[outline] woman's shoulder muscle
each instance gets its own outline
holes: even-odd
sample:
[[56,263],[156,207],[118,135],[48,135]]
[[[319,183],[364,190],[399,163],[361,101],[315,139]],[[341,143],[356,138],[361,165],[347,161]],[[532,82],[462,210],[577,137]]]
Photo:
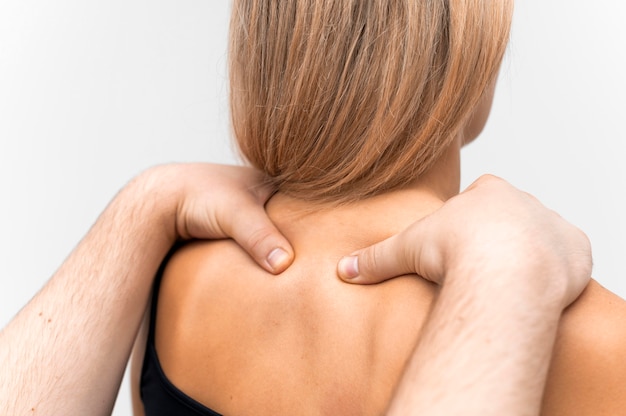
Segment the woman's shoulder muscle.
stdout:
[[287,273],[277,276],[262,271],[231,241],[191,244],[173,256],[166,269],[159,297],[156,344],[163,369],[173,383],[190,396],[219,412],[235,415],[255,408],[255,414],[379,414],[389,399],[406,359],[413,348],[423,319],[426,315],[434,292],[431,284],[413,277],[400,278],[375,287],[345,284],[335,276],[337,258],[301,255]]
[[555,346],[553,359],[545,392],[542,415],[546,416],[572,414],[583,416],[594,416],[623,414],[626,408],[626,302],[597,283],[593,280],[579,298],[564,312]]

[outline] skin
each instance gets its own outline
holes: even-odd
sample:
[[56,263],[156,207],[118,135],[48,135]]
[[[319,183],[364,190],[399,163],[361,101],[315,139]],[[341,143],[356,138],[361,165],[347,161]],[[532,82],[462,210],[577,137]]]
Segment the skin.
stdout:
[[[10,415],[106,415],[110,414],[142,315],[147,304],[153,277],[164,255],[178,238],[222,238],[233,236],[264,267],[273,272],[281,272],[293,257],[291,247],[266,217],[262,206],[273,190],[261,185],[261,176],[251,169],[197,164],[163,166],[151,169],[134,180],[119,193],[99,218],[91,230],[45,286],[0,333],[0,414]],[[276,248],[281,248],[287,255],[277,255]]]
[[[584,404],[592,415],[609,406],[614,411],[624,404],[619,385],[626,375],[618,354],[610,355],[615,367],[603,369],[615,378],[603,380],[601,396],[579,395],[573,401],[571,392],[561,387],[570,380],[568,368],[578,368],[573,362],[564,363],[559,355],[572,356],[572,350],[580,347],[579,333],[587,318],[580,311],[601,312],[602,306],[611,305],[610,311],[619,314],[602,316],[609,336],[620,345],[620,331],[609,325],[624,319],[624,303],[592,282],[581,297],[565,314],[565,325],[558,329],[561,311],[575,299],[588,282],[591,269],[589,242],[584,234],[528,195],[517,190],[498,178],[486,176],[480,179],[459,196],[451,199],[444,207],[390,239],[342,260],[339,270],[343,278],[353,283],[377,283],[383,278],[413,272],[443,285],[419,343],[392,402],[389,414],[493,414],[538,415],[551,356],[551,346],[560,330],[556,359],[548,383],[548,391],[558,388],[560,394],[548,394],[543,404],[542,414],[568,414],[567,409],[576,409],[577,415]],[[575,380],[578,390],[592,390],[590,380]],[[581,356],[594,368],[602,367],[595,356]],[[456,372],[448,373],[437,371],[453,362],[458,366]],[[458,359],[461,344],[467,360]],[[505,317],[496,311],[507,309]],[[525,346],[512,350],[511,345]],[[526,367],[520,372],[519,362]],[[487,400],[495,396],[499,401]],[[613,387],[614,393],[606,394]]]
[[[267,205],[268,214],[293,245],[296,257],[292,266],[275,279],[247,262],[239,247],[226,241],[215,243],[199,242],[182,249],[173,257],[166,270],[160,293],[156,334],[156,347],[162,367],[170,380],[191,397],[222,414],[274,414],[381,414],[390,399],[407,357],[413,348],[436,289],[434,285],[416,279],[400,278],[378,286],[347,285],[336,278],[336,264],[342,254],[377,241],[401,230],[393,221],[375,224],[365,233],[354,226],[356,220],[351,210],[328,209],[310,214],[307,206],[277,194]],[[420,215],[399,201],[380,198],[377,202],[405,208],[405,215]],[[397,343],[388,334],[402,332],[403,338]],[[132,358],[137,364],[142,361],[141,353]],[[368,204],[362,207],[373,212],[378,210]],[[171,283],[183,278],[181,286]],[[139,341],[139,352],[146,343]],[[364,315],[372,320],[359,319]]]

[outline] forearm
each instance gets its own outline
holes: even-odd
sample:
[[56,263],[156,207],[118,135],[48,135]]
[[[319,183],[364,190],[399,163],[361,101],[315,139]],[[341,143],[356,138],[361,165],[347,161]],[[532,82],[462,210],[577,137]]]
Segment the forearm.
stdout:
[[496,284],[483,287],[470,285],[465,282],[444,284],[413,357],[409,363],[387,415],[451,415],[455,414],[472,415],[501,415],[524,416],[538,415],[560,314],[560,306],[546,304],[531,308],[527,297],[506,287],[497,288],[500,276],[493,276],[491,282]]
[[376,283],[392,277],[414,273],[441,285],[440,293],[390,406],[388,415],[502,415],[525,416],[538,414],[561,312],[580,294],[589,281],[592,267],[590,242],[586,235],[528,194],[518,190],[499,178],[485,174],[460,194],[448,200],[436,211],[413,224],[401,233],[340,260],[337,273],[346,281],[363,284]]
[[160,262],[173,242],[174,229],[167,229],[167,217],[175,213],[176,206],[165,194],[155,191],[158,187],[153,176],[148,181],[143,175],[124,188],[104,212],[90,231],[48,283],[0,334],[0,414],[82,415],[87,414],[104,415],[110,413],[142,314],[147,304],[152,278]]

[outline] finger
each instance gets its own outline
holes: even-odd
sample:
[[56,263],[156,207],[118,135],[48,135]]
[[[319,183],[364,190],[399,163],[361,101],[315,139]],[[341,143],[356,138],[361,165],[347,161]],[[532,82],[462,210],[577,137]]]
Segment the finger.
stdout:
[[493,185],[500,184],[498,185],[509,184],[505,180],[497,176],[490,174],[483,174],[468,186],[462,193],[463,193],[488,185]]
[[406,258],[411,256],[404,246],[399,242],[400,238],[397,235],[388,239],[358,251],[349,256],[342,258],[338,263],[338,274],[340,278],[349,283],[364,284],[373,284],[381,282],[397,276],[412,273],[414,268],[410,266],[410,261]]
[[409,274],[417,274],[429,280],[436,282],[441,281],[442,257],[432,236],[433,231],[430,219],[426,217],[412,225],[402,232],[383,241],[356,252],[349,256],[342,258],[338,264],[338,276],[347,282],[361,284],[375,284],[399,276]]
[[293,250],[290,244],[270,220],[261,204],[250,201],[240,205],[236,215],[230,215],[226,226],[224,227],[229,235],[264,269],[274,274],[280,273],[290,266],[294,258]]
[[358,251],[349,256],[342,258],[338,264],[338,275],[344,280],[351,283],[366,284],[372,284],[381,282],[394,277],[415,272],[415,267],[411,265],[412,259],[412,248],[405,245],[401,235],[397,235],[388,239]]

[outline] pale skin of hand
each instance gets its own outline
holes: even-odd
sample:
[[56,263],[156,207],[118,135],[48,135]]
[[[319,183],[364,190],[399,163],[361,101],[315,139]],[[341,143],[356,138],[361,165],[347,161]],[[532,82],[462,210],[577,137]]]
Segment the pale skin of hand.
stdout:
[[290,245],[269,220],[262,207],[274,190],[262,183],[262,176],[252,169],[204,164],[163,165],[150,169],[137,177],[116,196],[89,232],[45,286],[0,333],[0,415],[110,415],[141,319],[147,305],[152,281],[160,262],[178,238],[196,238],[211,239],[232,237],[264,268],[273,273],[279,273],[289,266],[294,256]]
[[577,298],[590,280],[592,263],[589,240],[582,232],[542,205],[533,197],[492,176],[480,178],[465,191],[444,204],[441,208],[399,234],[341,260],[338,269],[339,276],[351,283],[372,284],[400,275],[415,273],[442,286],[425,327],[423,335],[408,365],[387,413],[391,415],[538,415],[560,316],[563,309]]

